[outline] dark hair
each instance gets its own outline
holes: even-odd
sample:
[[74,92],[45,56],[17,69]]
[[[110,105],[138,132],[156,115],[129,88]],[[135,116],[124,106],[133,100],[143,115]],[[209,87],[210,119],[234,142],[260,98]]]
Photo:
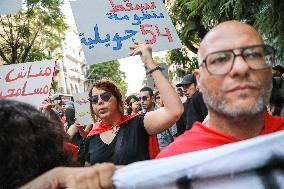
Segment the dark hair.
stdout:
[[[89,97],[93,96],[92,95],[92,91],[94,87],[95,88],[107,91],[107,92],[111,92],[112,94],[116,99],[119,106],[119,109],[122,114],[124,110],[123,108],[124,106],[123,98],[121,93],[119,89],[112,81],[108,80],[99,80],[97,81],[96,81],[94,85],[93,85],[89,91]],[[92,104],[90,104],[90,107],[91,113],[94,119],[94,112],[92,106]]]
[[0,188],[16,188],[30,181],[34,178],[51,169],[58,166],[70,166],[72,163],[72,156],[64,147],[64,133],[62,126],[57,122],[52,122],[44,115],[32,106],[22,102],[0,99],[0,147]]
[[153,90],[149,87],[144,87],[139,91],[141,92],[148,91],[150,96],[153,97]]
[[277,65],[272,68],[273,69],[279,71],[281,75],[284,73],[284,67],[281,66],[281,65]]
[[154,94],[154,98],[156,101],[156,97],[161,93],[158,91],[157,90]]
[[130,104],[130,102],[133,98],[136,102],[139,102],[139,98],[138,97],[134,95],[131,95],[126,98],[127,109],[127,113],[129,116],[132,112],[131,105],[133,104]]
[[181,88],[177,88],[177,91],[182,91],[183,93],[183,89]]
[[271,92],[270,101],[271,102],[269,102],[271,106],[274,106],[274,112],[273,110],[272,115],[276,115],[280,116],[282,107],[284,103],[284,98],[281,94],[281,88],[279,87],[282,87],[278,85],[276,80],[277,79],[273,78],[273,87]]
[[73,123],[74,125],[75,119],[75,109],[70,107],[69,107],[65,109],[64,113],[66,117],[66,121],[68,126],[68,129]]

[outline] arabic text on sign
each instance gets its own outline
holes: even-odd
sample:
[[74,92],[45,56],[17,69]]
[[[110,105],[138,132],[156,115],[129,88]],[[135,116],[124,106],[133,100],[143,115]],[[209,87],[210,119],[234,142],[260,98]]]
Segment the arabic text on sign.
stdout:
[[113,5],[115,4],[111,1],[113,0],[109,0],[110,3],[113,9],[109,11],[112,13],[114,13],[126,11],[134,11],[141,10],[139,11],[147,10],[151,9],[152,10],[156,9],[156,5],[155,2],[147,3],[143,4],[139,4],[133,5],[135,4],[130,3],[129,4],[129,0],[127,0],[128,4],[127,2],[126,5],[118,4],[120,5]]
[[[98,26],[97,23],[94,28],[94,38],[92,38],[88,37],[87,40],[84,33],[80,33],[79,35],[81,39],[81,43],[85,45],[90,49],[94,48],[96,44],[102,44],[107,43],[106,46],[110,46],[110,34],[106,34],[105,39],[101,39]],[[116,44],[117,45],[112,48],[116,51],[119,50],[122,48],[122,41],[124,41],[132,37],[138,33],[138,31],[132,30],[125,30],[123,35],[116,33],[115,34],[112,39],[112,42],[115,42]]]
[[[137,15],[139,14],[134,14],[133,17],[132,21],[132,25],[140,25],[142,21],[152,19],[159,19],[164,18],[164,17],[163,13],[159,13],[159,15],[157,14],[153,11],[152,10],[152,14],[150,14],[146,11],[142,11],[142,16]],[[105,15],[107,15],[109,19],[118,20],[116,21],[130,20],[129,16],[127,15],[123,15],[125,16],[120,17],[116,14],[112,13],[108,13]]]
[[22,68],[20,72],[17,73],[16,74],[14,69],[12,69],[6,74],[5,79],[6,82],[12,82],[22,78],[32,78],[39,77],[50,76],[51,72],[52,74],[52,69],[48,67],[47,67],[43,73],[42,68],[40,68],[40,72],[35,74],[36,73],[32,73],[32,65],[27,69],[29,70],[25,71],[24,67]]
[[1,92],[0,90],[0,98],[8,98],[22,96],[28,96],[40,94],[48,94],[49,90],[48,84],[42,87],[36,88],[28,92],[26,91],[27,89],[27,85],[28,81],[26,81],[23,86],[24,87],[17,88],[13,88],[7,89],[7,92],[3,94],[2,90]]

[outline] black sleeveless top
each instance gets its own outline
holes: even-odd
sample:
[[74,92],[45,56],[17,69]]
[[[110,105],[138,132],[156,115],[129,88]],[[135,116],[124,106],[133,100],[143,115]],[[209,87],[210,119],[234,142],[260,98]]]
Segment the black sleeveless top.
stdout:
[[88,138],[86,142],[86,159],[92,164],[106,162],[111,162],[118,165],[126,165],[136,161],[149,160],[149,152],[148,148],[149,140],[149,136],[144,127],[144,123],[143,122],[145,114],[141,114],[127,121],[121,125],[116,136],[110,144],[105,144],[101,139],[99,134],[94,135]]

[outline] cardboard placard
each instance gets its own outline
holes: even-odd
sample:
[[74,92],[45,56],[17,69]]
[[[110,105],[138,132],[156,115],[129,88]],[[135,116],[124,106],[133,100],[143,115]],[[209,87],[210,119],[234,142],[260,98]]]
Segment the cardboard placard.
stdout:
[[94,122],[91,116],[90,107],[90,103],[88,99],[88,93],[86,92],[82,93],[73,94],[75,110],[75,116],[78,123],[80,123],[80,125],[89,125],[94,123]]
[[99,1],[87,0],[78,0],[80,1],[70,2],[73,12],[86,59],[88,64],[93,64],[112,60],[120,58],[128,57],[130,52],[129,46],[136,42],[145,43],[151,45],[154,51],[158,51],[176,48],[181,48],[181,43],[175,29],[167,12],[161,0],[156,1],[150,0],[103,0]]
[[37,107],[43,102],[43,100],[49,96],[51,85],[55,70],[55,62],[46,60],[44,61],[39,61],[35,62],[25,63],[6,65],[0,66],[0,98],[17,100],[31,104]]

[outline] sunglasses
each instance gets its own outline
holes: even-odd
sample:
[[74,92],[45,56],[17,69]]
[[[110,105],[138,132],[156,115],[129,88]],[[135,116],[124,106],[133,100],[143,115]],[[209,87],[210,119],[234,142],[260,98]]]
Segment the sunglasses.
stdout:
[[139,101],[143,100],[144,101],[145,101],[149,98],[146,96],[141,96],[143,97],[139,97]]
[[156,96],[155,99],[160,99],[161,97],[160,96]]
[[97,104],[99,99],[99,97],[104,101],[106,102],[109,101],[110,97],[111,99],[112,93],[110,92],[105,92],[103,93],[99,94],[101,95],[95,95],[88,98],[90,99],[88,99],[91,103],[92,104]]

